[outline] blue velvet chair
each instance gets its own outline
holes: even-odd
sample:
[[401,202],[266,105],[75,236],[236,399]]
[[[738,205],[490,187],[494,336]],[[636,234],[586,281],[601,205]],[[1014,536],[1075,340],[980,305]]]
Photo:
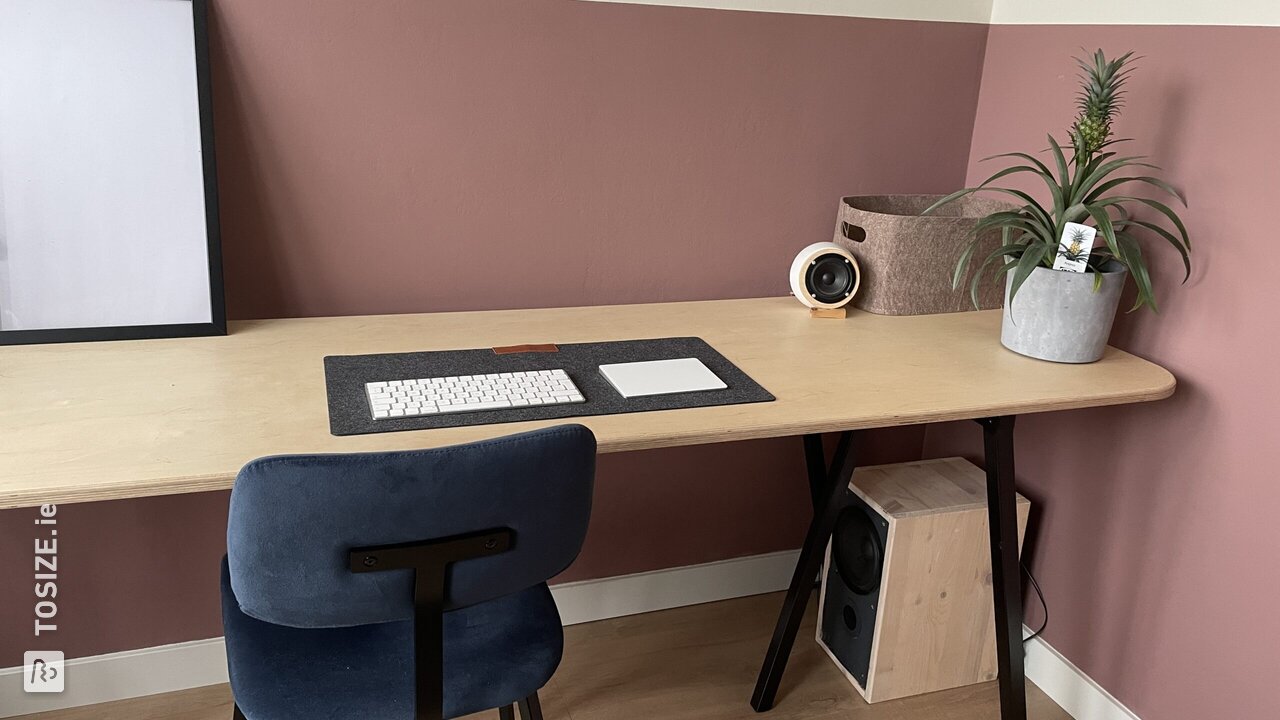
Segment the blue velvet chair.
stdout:
[[268,457],[250,462],[238,476],[231,496],[227,553],[222,570],[223,619],[236,718],[256,720],[438,720],[498,708],[503,719],[514,719],[513,704],[526,720],[542,720],[537,695],[559,665],[563,646],[562,624],[545,581],[567,567],[579,553],[588,523],[594,478],[595,438],[583,425],[567,425],[475,443],[432,450],[361,454]]

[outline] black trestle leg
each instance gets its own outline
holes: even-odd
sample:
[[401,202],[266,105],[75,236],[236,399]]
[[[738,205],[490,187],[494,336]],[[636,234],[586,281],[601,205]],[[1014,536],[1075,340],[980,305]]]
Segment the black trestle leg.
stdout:
[[543,720],[543,717],[538,696],[536,692],[519,702],[520,713],[522,720]]
[[499,708],[500,720],[515,720],[514,706],[509,705]]
[[978,421],[983,427],[984,437],[993,593],[1002,720],[1025,720],[1027,716],[1025,686],[1025,674],[1022,635],[1023,611],[1021,597],[1013,438],[1015,416],[1003,416]]
[[[826,471],[820,494],[815,494],[815,511],[753,693],[751,705],[758,712],[764,712],[772,707],[801,622],[805,612],[830,537],[838,515],[845,505],[845,495],[856,465],[852,432],[841,433],[831,467]],[[812,477],[821,467],[814,457],[820,458],[822,449],[820,437],[811,435],[805,439],[806,459]]]
[[827,480],[827,469],[822,436],[818,434],[803,435],[803,442],[812,506],[816,514],[821,504]]
[[238,706],[238,704],[233,704],[233,720],[246,720],[245,716]]

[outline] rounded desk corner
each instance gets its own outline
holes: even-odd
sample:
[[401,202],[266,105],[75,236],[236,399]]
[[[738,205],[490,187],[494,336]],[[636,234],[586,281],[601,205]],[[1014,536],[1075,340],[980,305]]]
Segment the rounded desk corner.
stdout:
[[1178,383],[1177,378],[1168,370],[1162,366],[1156,365],[1164,374],[1163,381],[1159,386],[1155,393],[1154,399],[1161,400],[1171,397],[1176,391]]

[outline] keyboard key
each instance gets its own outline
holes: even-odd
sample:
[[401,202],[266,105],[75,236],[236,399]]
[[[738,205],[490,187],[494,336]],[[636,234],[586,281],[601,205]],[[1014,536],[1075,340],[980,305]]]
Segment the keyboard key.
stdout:
[[452,406],[448,408],[441,408],[441,412],[458,412],[463,411],[467,412],[476,411],[492,410],[511,407],[510,402],[504,401],[496,401],[488,403],[471,403],[461,406]]

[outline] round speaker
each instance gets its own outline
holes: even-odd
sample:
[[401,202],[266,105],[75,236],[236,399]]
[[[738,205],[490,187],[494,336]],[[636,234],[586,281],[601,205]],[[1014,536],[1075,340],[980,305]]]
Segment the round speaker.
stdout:
[[838,573],[848,588],[857,595],[867,595],[877,590],[880,582],[884,559],[884,547],[873,521],[860,506],[850,506],[842,511],[837,520],[832,541],[832,558]]
[[790,281],[793,294],[805,305],[811,308],[829,309],[842,307],[851,302],[859,287],[861,277],[860,268],[856,260],[850,252],[832,242],[822,242],[805,247],[796,257],[791,267]]

